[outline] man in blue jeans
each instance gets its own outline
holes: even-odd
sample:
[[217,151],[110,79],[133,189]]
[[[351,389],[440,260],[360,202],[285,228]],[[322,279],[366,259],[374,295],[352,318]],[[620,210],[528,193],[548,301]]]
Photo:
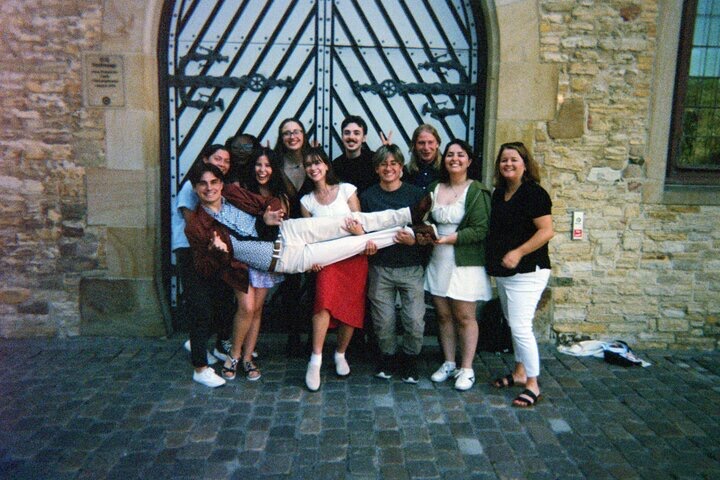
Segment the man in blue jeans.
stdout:
[[[425,307],[423,281],[424,267],[422,247],[417,246],[414,236],[405,231],[399,231],[395,238],[396,244],[383,250],[369,251],[368,295],[372,320],[381,353],[375,376],[384,379],[389,379],[397,372],[405,383],[416,384],[419,378],[417,360],[423,343]],[[380,182],[368,188],[361,196],[362,211],[369,212],[410,207],[418,204],[425,195],[421,188],[401,181],[405,157],[396,145],[384,145],[378,149],[372,160]],[[401,346],[397,343],[396,318],[396,298],[399,293],[401,303],[400,318],[404,333]]]

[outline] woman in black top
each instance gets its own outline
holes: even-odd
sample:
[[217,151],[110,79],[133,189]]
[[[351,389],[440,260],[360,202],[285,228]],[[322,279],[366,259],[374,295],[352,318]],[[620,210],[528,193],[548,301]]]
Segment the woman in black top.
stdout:
[[516,363],[512,373],[494,381],[495,388],[505,388],[516,384],[524,384],[525,390],[513,400],[513,406],[530,407],[538,401],[540,394],[537,378],[539,374],[539,355],[532,325],[536,308],[550,276],[550,262],[548,254],[548,243],[554,234],[552,224],[550,196],[539,184],[539,168],[525,146],[520,141],[501,145],[495,164],[495,190],[492,197],[490,222],[486,248],[487,255],[486,268],[489,274],[495,277],[502,308],[511,329]]

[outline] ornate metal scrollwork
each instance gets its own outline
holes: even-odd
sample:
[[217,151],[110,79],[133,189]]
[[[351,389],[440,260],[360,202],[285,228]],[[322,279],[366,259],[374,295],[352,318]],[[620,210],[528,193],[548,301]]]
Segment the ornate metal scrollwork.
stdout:
[[440,120],[447,116],[455,115],[459,115],[463,113],[464,109],[461,107],[455,106],[452,108],[441,108],[441,106],[447,104],[448,102],[447,100],[442,102],[437,103],[437,106],[432,106],[426,102],[423,106],[421,111],[423,115],[427,114],[429,113],[431,117]]
[[180,92],[180,99],[186,106],[212,112],[217,108],[224,111],[224,103],[222,99],[210,100],[210,96],[198,92],[199,99],[192,99],[188,93],[187,88],[233,88],[258,92],[269,90],[278,87],[290,87],[294,86],[294,80],[290,77],[283,79],[268,78],[260,74],[245,75],[238,77],[199,75],[184,75],[185,69],[191,61],[202,62],[206,65],[211,65],[216,62],[224,62],[228,60],[227,56],[220,55],[217,51],[201,47],[197,48],[202,49],[207,53],[191,52],[180,59],[178,71],[183,72],[183,74],[168,76],[169,86],[178,88]]
[[[387,79],[379,83],[361,84],[356,81],[352,83],[352,89],[357,96],[362,92],[370,92],[388,98],[398,95],[413,94],[459,96],[475,95],[479,86],[469,82],[463,66],[457,59],[451,58],[447,53],[435,57],[431,60],[417,65],[418,69],[431,70],[439,76],[444,75],[451,70],[457,71],[461,81],[460,83],[441,82],[431,83],[408,83],[398,80]],[[452,115],[463,114],[462,101],[458,102],[452,101],[453,108],[444,108],[440,106],[447,104],[449,100],[446,100],[433,106],[429,103],[425,103],[422,108],[422,114],[430,114],[433,118],[440,119]],[[447,56],[448,60],[440,60]]]
[[[433,58],[433,60],[418,64],[418,69],[431,70],[439,76],[447,73],[448,71],[453,70],[457,71],[461,79],[461,83],[467,83],[468,79],[463,66],[457,59],[450,58],[450,54],[447,53],[440,55]],[[450,60],[439,60],[444,57],[448,57]]]
[[377,84],[364,84],[354,81],[352,85],[353,90],[356,94],[362,92],[369,92],[381,95],[387,98],[394,96],[396,94],[414,94],[437,95],[443,94],[450,95],[468,95],[473,94],[478,85],[472,84],[434,83],[408,83],[396,80],[389,80],[389,79]]

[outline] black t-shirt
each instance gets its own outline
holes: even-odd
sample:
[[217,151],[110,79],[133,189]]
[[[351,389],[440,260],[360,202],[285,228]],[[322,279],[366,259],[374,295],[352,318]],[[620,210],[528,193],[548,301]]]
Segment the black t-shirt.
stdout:
[[334,159],[333,164],[333,168],[336,174],[341,181],[354,185],[357,189],[359,195],[372,185],[378,182],[378,178],[373,165],[373,158],[374,152],[363,144],[360,156],[352,159],[347,158],[345,154],[341,155]]
[[[403,182],[400,188],[391,192],[383,190],[378,183],[368,188],[360,197],[362,212],[372,212],[390,209],[397,209],[413,206],[423,198],[424,194],[420,188]],[[414,266],[423,264],[422,250],[416,245],[411,246],[396,244],[380,250],[374,255],[368,257],[370,264],[380,266],[392,268]]]
[[550,268],[550,263],[547,244],[524,256],[516,268],[511,270],[501,266],[502,259],[507,252],[520,246],[532,237],[538,231],[533,222],[534,219],[551,214],[552,202],[547,192],[537,183],[530,181],[525,181],[508,202],[504,201],[505,187],[496,188],[492,195],[490,223],[486,244],[486,269],[489,275],[502,277],[522,273],[527,273],[535,271],[537,266],[543,269]]

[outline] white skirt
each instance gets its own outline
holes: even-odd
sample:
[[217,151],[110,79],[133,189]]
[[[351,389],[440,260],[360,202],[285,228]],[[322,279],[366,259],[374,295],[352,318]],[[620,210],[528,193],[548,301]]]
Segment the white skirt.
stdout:
[[455,265],[454,249],[453,245],[436,245],[433,250],[431,258],[426,271],[424,288],[433,295],[443,297],[448,297],[456,300],[473,302],[481,300],[486,301],[492,299],[492,290],[490,280],[483,266],[473,266],[459,267]]

